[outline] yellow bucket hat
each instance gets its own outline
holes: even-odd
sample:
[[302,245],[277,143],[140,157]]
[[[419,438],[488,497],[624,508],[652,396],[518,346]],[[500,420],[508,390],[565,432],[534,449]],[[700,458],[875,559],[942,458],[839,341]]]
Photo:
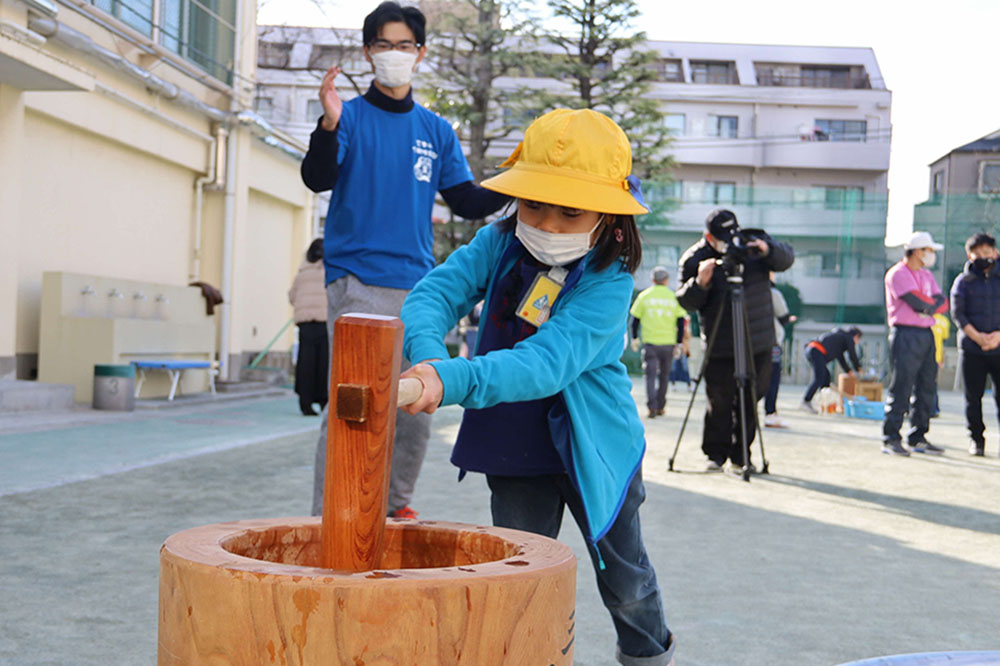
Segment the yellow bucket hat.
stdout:
[[506,171],[483,181],[482,187],[513,197],[602,213],[632,215],[648,213],[648,209],[639,203],[631,193],[627,180],[632,168],[631,149],[628,139],[620,127],[606,115],[592,110],[558,109],[547,113],[532,122],[525,132],[523,140],[501,167],[509,167]]

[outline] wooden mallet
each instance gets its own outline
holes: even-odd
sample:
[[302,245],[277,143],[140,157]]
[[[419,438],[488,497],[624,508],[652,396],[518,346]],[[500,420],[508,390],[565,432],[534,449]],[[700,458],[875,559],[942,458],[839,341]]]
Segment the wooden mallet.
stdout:
[[423,385],[417,378],[399,380],[402,354],[403,323],[396,317],[351,313],[339,317],[334,324],[334,343],[330,375],[331,415],[328,429],[322,522],[322,565],[340,571],[367,571],[378,568],[382,553],[397,406],[414,403],[422,393]]

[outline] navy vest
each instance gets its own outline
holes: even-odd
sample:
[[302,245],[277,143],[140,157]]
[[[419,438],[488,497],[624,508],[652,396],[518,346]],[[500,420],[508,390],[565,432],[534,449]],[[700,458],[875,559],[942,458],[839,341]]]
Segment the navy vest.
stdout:
[[[565,465],[554,445],[550,427],[550,412],[565,412],[551,409],[562,402],[560,394],[540,399],[500,404],[485,409],[466,409],[450,461],[461,469],[461,478],[468,470],[501,476],[530,476],[565,472]],[[493,350],[508,349],[536,332],[538,328],[515,316],[518,306],[539,273],[548,271],[550,267],[542,265],[525,253],[504,276],[496,281],[489,302],[489,312],[484,312],[480,320],[476,354],[481,355]],[[548,368],[539,368],[538,372],[547,372]]]

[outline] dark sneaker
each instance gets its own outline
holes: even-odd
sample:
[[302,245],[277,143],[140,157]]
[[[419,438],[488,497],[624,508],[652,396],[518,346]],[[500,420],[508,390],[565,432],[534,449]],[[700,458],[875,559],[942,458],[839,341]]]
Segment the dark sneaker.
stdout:
[[984,457],[985,453],[985,447],[984,443],[980,443],[973,440],[970,444],[969,451],[969,455],[980,457]]
[[910,443],[911,450],[915,452],[933,455],[940,455],[944,453],[944,449],[940,447],[936,446],[925,440],[918,442]]
[[904,447],[900,441],[890,441],[883,444],[881,449],[882,453],[904,456],[910,456],[910,451],[905,447]]
[[403,508],[395,510],[389,512],[389,517],[404,519],[417,519],[419,513],[408,506],[403,507]]
[[656,414],[659,416],[663,416],[665,413],[665,408],[661,408],[656,410]]
[[656,417],[658,413],[657,410],[653,409],[649,409],[648,414],[648,418],[652,419]]

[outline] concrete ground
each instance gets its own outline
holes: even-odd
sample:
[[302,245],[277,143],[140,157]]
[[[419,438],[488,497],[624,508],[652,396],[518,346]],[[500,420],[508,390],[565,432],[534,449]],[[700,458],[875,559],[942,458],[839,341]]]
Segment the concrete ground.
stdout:
[[[672,474],[666,470],[689,394],[672,390],[666,416],[647,422],[649,448],[644,468],[648,497],[642,513],[645,540],[663,589],[669,625],[678,638],[677,666],[748,664],[827,665],[893,653],[1000,649],[1000,463],[993,409],[989,406],[988,458],[968,457],[959,395],[942,392],[942,416],[932,422],[931,440],[947,449],[945,456],[901,458],[879,454],[880,422],[793,412],[802,388],[783,387],[779,408],[792,427],[764,432],[770,472],[747,483],[723,474],[706,474],[699,446],[703,400],[698,398]],[[154,664],[156,657],[158,548],[167,535],[196,525],[233,520],[306,514],[309,506],[317,418],[300,417],[294,396],[207,404],[114,415],[77,412],[46,417],[0,417],[0,666]],[[413,504],[423,518],[489,524],[488,493],[481,475],[471,475],[459,485],[448,457],[462,411],[453,407],[438,411],[428,455]],[[575,664],[593,666],[613,663],[615,633],[598,597],[583,542],[569,516],[561,537],[579,555]]]

